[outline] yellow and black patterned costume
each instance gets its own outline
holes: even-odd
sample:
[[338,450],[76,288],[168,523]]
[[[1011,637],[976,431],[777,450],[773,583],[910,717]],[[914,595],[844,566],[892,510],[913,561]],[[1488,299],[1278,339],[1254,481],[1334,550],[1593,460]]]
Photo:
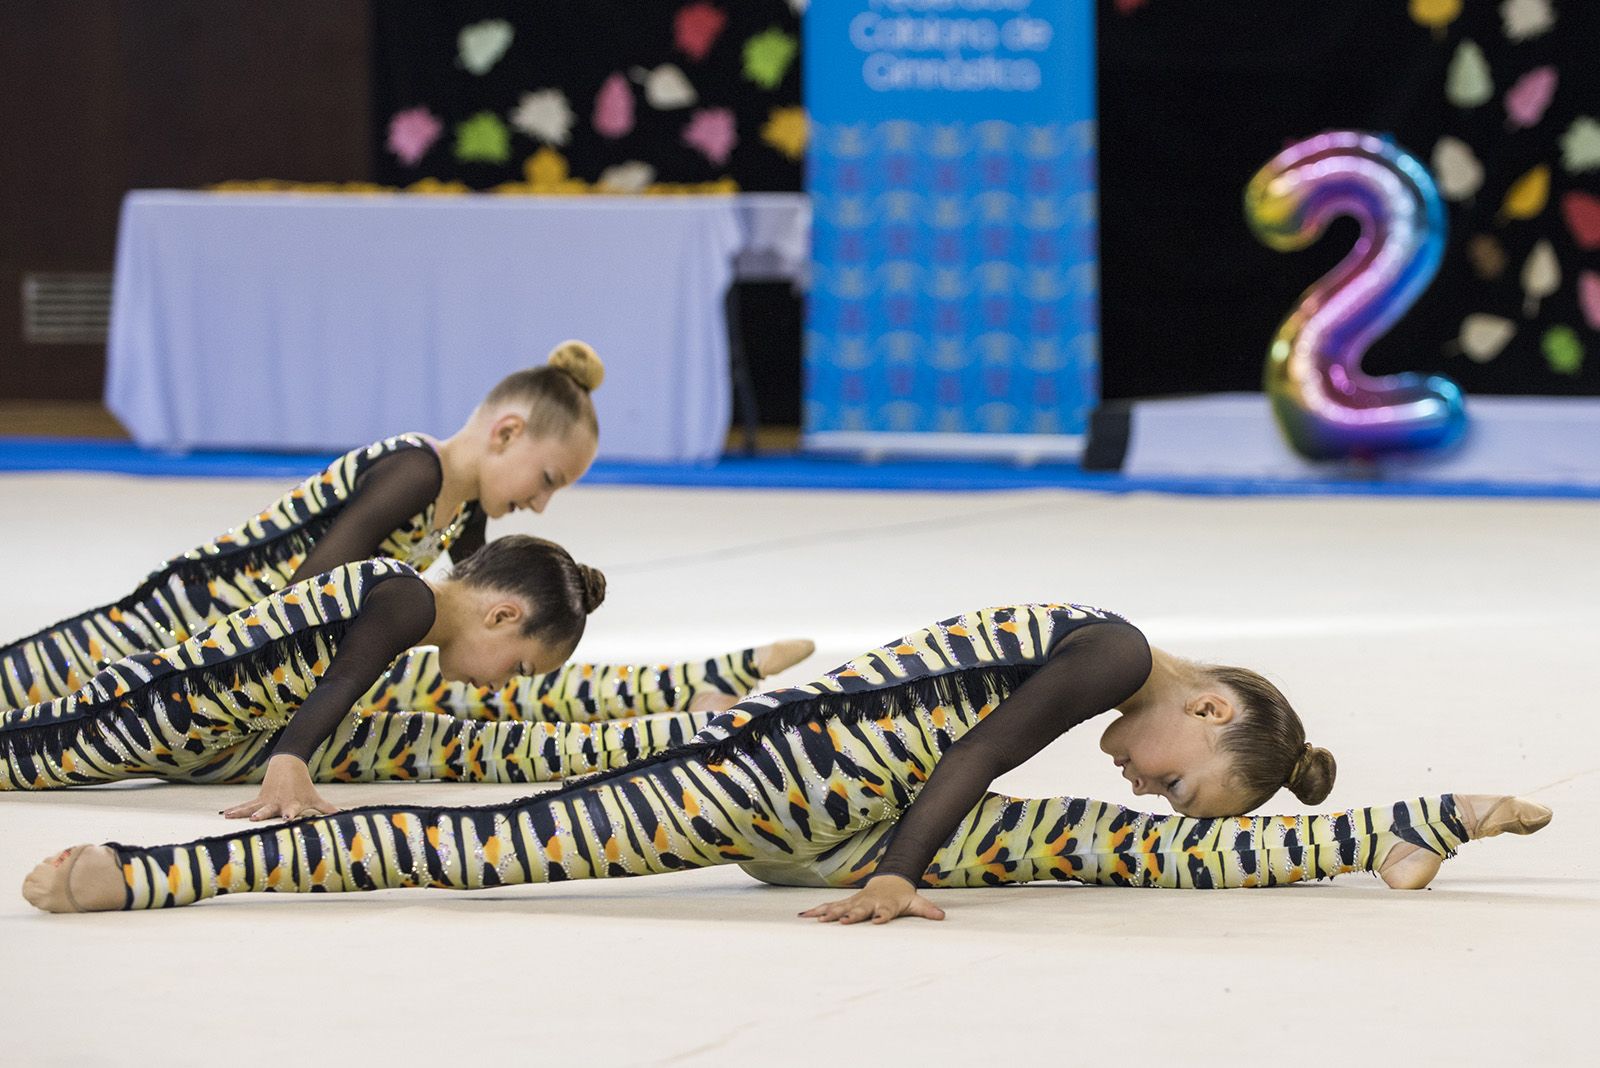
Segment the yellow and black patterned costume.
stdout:
[[[1092,608],[1049,605],[984,611],[957,617],[865,654],[810,684],[756,696],[724,714],[687,745],[505,805],[463,808],[374,807],[153,849],[112,844],[125,873],[128,909],[174,906],[227,893],[350,891],[397,887],[473,888],[587,878],[637,876],[735,862],[760,879],[783,884],[853,886],[872,875],[901,818],[946,753],[1038,669],[1066,633],[1113,618]],[[1467,837],[1450,797],[1325,816],[1199,819],[1141,814],[1099,802],[1068,798],[1025,800],[986,795],[935,854],[921,881],[932,886],[992,885],[1041,879],[1194,888],[1272,885],[1373,868],[1396,840],[1448,854]]]
[[[343,635],[379,582],[416,571],[396,561],[380,559],[347,565],[272,594],[167,649],[124,657],[98,670],[74,694],[0,713],[0,789],[45,789],[151,776],[177,781],[217,783],[259,781],[281,731],[331,664]],[[422,647],[399,659],[308,762],[313,777],[326,781],[441,778],[468,781],[542,782],[619,765],[685,742],[710,721],[711,713],[660,713],[601,722],[601,705],[648,710],[673,704],[675,678],[669,669],[605,669],[627,675],[600,695],[588,681],[569,692],[556,688],[557,674],[518,680],[502,693],[445,683],[438,675],[436,650]],[[507,696],[526,699],[516,718],[496,719]]]
[[[70,618],[0,648],[0,709],[15,709],[71,695],[111,661],[176,646],[235,611],[244,609],[283,589],[357,493],[358,483],[381,462],[425,457],[436,474],[435,450],[421,435],[404,434],[351,451],[289,491],[266,510],[214,540],[167,561],[122,599]],[[582,719],[602,719],[683,709],[694,695],[707,689],[739,697],[758,681],[753,649],[743,649],[706,661],[648,667],[570,664],[549,675],[517,680],[499,694],[439,681],[428,657],[405,660],[390,673],[390,686],[418,695],[418,703],[401,709],[379,702],[381,710],[450,712],[477,718],[509,717],[541,700],[583,702]],[[355,558],[331,561],[329,567],[367,557],[392,557],[421,572],[431,566],[481,514],[470,501],[450,517],[438,517],[432,501]]]
[[[404,450],[432,449],[423,438],[408,433],[351,451],[289,491],[267,509],[210,542],[166,561],[124,598],[62,621],[0,649],[0,700],[5,708],[16,708],[72,694],[109,661],[175,646],[232,612],[246,608],[284,588],[312,546],[353,496],[358,479],[374,464]],[[432,505],[395,532],[370,556],[397,559],[420,571],[433,564],[471,516],[465,507],[438,531]]]

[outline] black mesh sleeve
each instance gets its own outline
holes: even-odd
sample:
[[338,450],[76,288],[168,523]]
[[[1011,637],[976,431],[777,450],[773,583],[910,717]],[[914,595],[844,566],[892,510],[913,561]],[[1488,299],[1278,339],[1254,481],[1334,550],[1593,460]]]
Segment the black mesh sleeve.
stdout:
[[443,477],[439,459],[431,448],[413,448],[395,452],[378,460],[358,478],[353,495],[338,512],[331,526],[316,542],[291,579],[291,583],[357,561],[373,557],[384,540],[425,509],[439,495]]
[[1021,765],[1069,728],[1113,708],[1130,697],[1147,681],[1153,662],[1144,635],[1131,624],[1109,621],[1082,626],[1062,639],[1039,669],[943,755],[922,791],[902,815],[877,875],[898,875],[917,885],[937,852],[997,777]]
[[423,579],[410,575],[397,575],[383,580],[368,591],[355,620],[349,625],[328,668],[284,728],[272,755],[292,755],[308,761],[317,747],[333,733],[342,719],[398,656],[425,638],[434,621],[435,609],[433,592]]
[[481,507],[474,507],[460,534],[451,545],[448,551],[452,564],[459,564],[481,549],[486,541],[486,529],[488,517]]

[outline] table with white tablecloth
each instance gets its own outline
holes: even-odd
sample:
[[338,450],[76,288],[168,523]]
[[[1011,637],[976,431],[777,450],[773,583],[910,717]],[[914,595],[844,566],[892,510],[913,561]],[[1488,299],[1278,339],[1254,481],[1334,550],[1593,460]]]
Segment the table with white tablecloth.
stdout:
[[729,337],[724,300],[738,268],[756,277],[802,277],[808,256],[809,213],[802,195],[565,198],[140,191],[126,197],[119,236],[108,356],[107,403],[140,444],[167,449],[228,448],[333,451],[405,430],[449,434],[504,374],[542,361],[551,347],[572,336],[592,342],[607,364],[607,380],[594,395],[602,428],[602,459],[702,463],[720,455],[730,423]]

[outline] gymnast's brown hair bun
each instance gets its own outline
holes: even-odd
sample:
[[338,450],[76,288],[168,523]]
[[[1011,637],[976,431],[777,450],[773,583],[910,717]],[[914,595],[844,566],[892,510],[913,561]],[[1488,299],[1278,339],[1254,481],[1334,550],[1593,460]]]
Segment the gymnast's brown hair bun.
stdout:
[[604,601],[606,590],[606,580],[604,575],[599,569],[579,563],[577,569],[581,578],[583,590],[583,607],[586,614],[593,613]]
[[604,598],[605,578],[597,569],[576,562],[563,547],[547,540],[519,534],[494,538],[452,569],[452,577],[466,586],[497,591],[521,597],[529,607],[521,632],[560,647],[575,648],[584,633],[587,618]]
[[1289,775],[1286,785],[1301,803],[1312,805],[1320,804],[1329,794],[1336,776],[1336,763],[1331,752],[1325,749],[1306,744]]
[[552,350],[547,360],[547,364],[564,372],[586,391],[592,392],[602,384],[605,374],[604,365],[591,345],[583,341],[574,339],[563,342]]

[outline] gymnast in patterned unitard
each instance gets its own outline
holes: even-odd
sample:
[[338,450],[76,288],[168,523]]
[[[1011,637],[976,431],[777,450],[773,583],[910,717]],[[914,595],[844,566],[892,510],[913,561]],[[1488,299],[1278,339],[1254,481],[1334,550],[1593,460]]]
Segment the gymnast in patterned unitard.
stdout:
[[[1189,888],[1269,886],[1356,871],[1377,871],[1391,887],[1423,886],[1465,840],[1543,827],[1549,810],[1515,798],[1449,795],[1327,815],[1244,817],[1285,785],[1311,805],[1326,797],[1335,771],[1330,753],[1307,746],[1299,719],[1274,686],[1252,671],[1195,664],[1150,648],[1139,630],[1112,614],[1070,604],[992,609],[953,618],[863,655],[810,684],[757,695],[722,714],[689,743],[504,805],[458,808],[392,806],[365,808],[171,846],[78,845],[40,864],[24,881],[27,900],[50,912],[160,908],[245,892],[337,892],[399,887],[475,888],[572,879],[648,875],[733,862],[773,884],[861,888],[854,895],[801,914],[845,921],[943,915],[917,888],[987,886],[1042,880]],[[1150,815],[1078,798],[1019,799],[986,792],[990,783],[1078,723],[1112,709],[1121,710],[1100,741],[1139,794],[1161,793],[1181,816]]]
[[[554,493],[582,477],[595,457],[599,427],[590,393],[603,379],[603,367],[591,348],[582,342],[565,342],[551,354],[549,366],[514,373],[496,386],[459,432],[442,442],[407,433],[352,451],[236,529],[164,563],[126,597],[0,647],[0,710],[66,697],[114,659],[175,646],[231,613],[245,608],[294,583],[370,557],[392,557],[422,572],[448,550],[457,564],[483,545],[486,520],[524,508],[541,513]],[[589,719],[672,710],[725,709],[760,679],[810,655],[810,642],[789,641],[737,651],[702,662],[657,666],[566,665],[554,679],[514,680],[506,693],[492,694],[463,684],[432,694],[439,708],[471,713],[518,706],[527,692],[563,691],[586,704]],[[403,689],[433,692],[421,682],[433,672],[426,653],[395,666],[390,681]],[[673,695],[677,706],[644,704],[638,680],[655,676],[660,684],[643,688],[652,696]]]
[[[596,722],[587,702],[556,687],[536,688],[520,684],[558,680],[556,674],[527,677],[525,669],[558,666],[571,652],[605,589],[600,573],[574,563],[560,546],[524,535],[493,540],[444,579],[424,580],[406,565],[385,558],[345,565],[277,592],[164,650],[130,655],[99,670],[73,695],[0,713],[0,789],[52,789],[139,777],[208,783],[263,782],[260,796],[228,812],[256,818],[333,811],[311,782],[385,779],[540,782],[622,764],[691,739],[716,713],[705,711],[661,713]],[[506,690],[519,704],[462,709],[445,705],[451,678],[494,683],[515,672],[525,677]],[[640,705],[675,705],[671,673],[661,671],[633,681],[631,693]],[[425,641],[428,672],[419,674],[406,651]]]

